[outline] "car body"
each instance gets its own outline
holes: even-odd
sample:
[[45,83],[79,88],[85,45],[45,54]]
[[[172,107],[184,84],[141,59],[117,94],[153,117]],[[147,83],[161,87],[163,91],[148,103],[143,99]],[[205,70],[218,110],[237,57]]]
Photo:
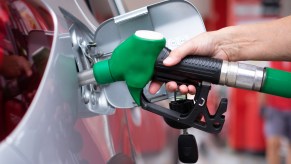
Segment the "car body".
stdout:
[[111,16],[106,15],[97,17],[92,15],[85,1],[79,0],[69,2],[64,0],[31,1],[27,0],[0,1],[2,6],[1,12],[7,13],[6,25],[9,33],[5,35],[10,41],[12,50],[11,54],[24,56],[32,63],[34,71],[33,78],[22,77],[12,80],[3,79],[3,90],[7,89],[9,82],[14,83],[8,92],[1,92],[4,94],[16,92],[2,102],[1,119],[2,140],[0,144],[0,163],[46,164],[45,163],[79,164],[123,163],[177,163],[176,141],[179,131],[168,127],[161,117],[138,108],[130,109],[116,109],[108,115],[92,113],[86,114],[88,110],[81,95],[81,88],[78,83],[77,75],[79,70],[77,69],[76,56],[81,52],[72,47],[72,33],[70,33],[70,24],[64,14],[63,10],[71,14],[87,30],[81,31],[84,35],[92,36],[101,22]]

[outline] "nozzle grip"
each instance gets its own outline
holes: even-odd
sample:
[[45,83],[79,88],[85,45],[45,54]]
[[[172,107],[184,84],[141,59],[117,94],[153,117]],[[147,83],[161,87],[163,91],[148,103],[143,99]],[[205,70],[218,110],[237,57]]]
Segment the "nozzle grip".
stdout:
[[174,66],[169,67],[163,65],[163,60],[169,55],[170,51],[168,48],[164,48],[159,55],[156,61],[155,66],[155,70],[153,79],[157,81],[163,82],[174,81],[180,84],[195,84],[199,81],[205,81],[217,84],[219,83],[220,75],[221,74],[222,60],[208,57],[198,56],[190,56],[190,55],[184,58],[181,62]]

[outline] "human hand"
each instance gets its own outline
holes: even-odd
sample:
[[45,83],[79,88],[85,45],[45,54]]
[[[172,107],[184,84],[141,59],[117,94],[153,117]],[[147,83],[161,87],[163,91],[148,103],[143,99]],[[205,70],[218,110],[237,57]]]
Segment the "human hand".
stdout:
[[31,65],[24,57],[15,55],[4,55],[2,65],[0,65],[0,74],[4,76],[6,78],[14,78],[19,76],[23,73],[25,73],[26,76],[31,76],[32,74]]
[[[220,34],[216,32],[205,32],[190,40],[186,42],[179,47],[173,50],[169,55],[162,63],[166,66],[172,66],[180,62],[185,56],[190,55],[197,55],[208,56],[225,60],[230,60],[231,58],[230,54],[231,55],[235,54],[237,49],[236,46],[226,39],[225,36]],[[183,95],[184,94],[188,93],[193,94],[196,92],[195,88],[193,85],[185,86],[187,85],[182,85],[178,86],[176,82],[171,81],[171,82],[166,83],[166,89],[171,92],[177,91],[178,87],[180,91]],[[160,88],[162,84],[163,83],[153,81],[150,85],[149,90],[150,94],[155,94]]]
[[[277,20],[252,24],[226,27],[216,31],[208,32],[203,33],[185,43],[170,53],[169,57],[164,60],[164,66],[172,66],[180,62],[182,58],[188,55],[197,55],[208,56],[225,60],[232,61],[254,60],[263,61],[291,61],[291,50],[290,46],[291,40],[291,34],[290,30],[291,24],[291,15]],[[193,86],[180,85],[179,88],[181,93],[194,93],[195,91]],[[148,91],[153,94],[159,90],[161,83],[156,82],[152,82]],[[168,82],[165,88],[169,91],[175,91],[178,87],[175,82]]]

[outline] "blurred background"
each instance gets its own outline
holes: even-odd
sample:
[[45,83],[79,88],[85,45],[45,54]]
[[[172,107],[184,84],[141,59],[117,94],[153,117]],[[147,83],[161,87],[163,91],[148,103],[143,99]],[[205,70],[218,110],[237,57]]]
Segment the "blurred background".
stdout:
[[[197,141],[199,154],[199,159],[197,163],[202,164],[214,163],[217,164],[232,164],[253,163],[260,164],[267,163],[266,156],[266,150],[267,144],[264,129],[263,107],[267,105],[269,99],[265,95],[255,92],[237,89],[228,89],[224,87],[216,86],[212,86],[209,102],[209,106],[215,110],[221,97],[227,97],[229,100],[229,105],[227,111],[226,122],[221,133],[217,135],[208,134],[196,129],[189,129],[189,132],[195,136]],[[203,18],[207,31],[217,30],[224,27],[229,26],[267,21],[277,19],[291,14],[291,0],[201,0],[189,0],[193,5],[197,7]],[[104,5],[111,9],[115,9],[115,14],[120,14],[154,3],[161,1],[159,0],[115,0],[111,1],[104,1]],[[280,159],[282,163],[286,162],[286,158],[288,153],[288,143],[284,138],[281,142],[280,153]],[[105,7],[103,11],[93,11],[97,4],[96,1],[87,1],[91,7],[92,11],[99,20],[106,19],[99,16],[101,12],[105,12]],[[267,66],[272,67],[275,65],[269,62],[248,61],[248,63],[255,64],[261,66]],[[280,99],[279,102],[289,101],[285,99]],[[285,62],[277,63],[282,65]]]

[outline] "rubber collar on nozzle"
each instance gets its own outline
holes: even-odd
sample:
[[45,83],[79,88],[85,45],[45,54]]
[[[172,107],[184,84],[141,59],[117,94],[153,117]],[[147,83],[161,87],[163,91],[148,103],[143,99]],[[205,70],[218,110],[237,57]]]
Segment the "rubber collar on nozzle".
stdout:
[[154,71],[154,65],[157,58],[162,49],[165,47],[166,41],[162,34],[152,31],[141,30],[136,32],[134,34],[121,43],[117,48],[115,48],[110,59],[98,62],[93,66],[93,70],[94,76],[98,84],[106,84],[118,81],[125,81],[132,96],[135,102],[140,106],[140,96],[144,87],[151,79],[153,75]]

